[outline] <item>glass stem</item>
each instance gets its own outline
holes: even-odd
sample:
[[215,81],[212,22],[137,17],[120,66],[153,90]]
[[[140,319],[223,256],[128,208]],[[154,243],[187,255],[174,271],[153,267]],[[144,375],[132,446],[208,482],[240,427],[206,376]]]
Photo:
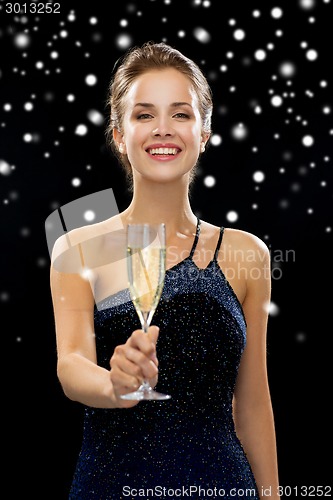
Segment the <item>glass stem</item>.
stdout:
[[148,332],[149,325],[147,319],[148,318],[148,314],[146,313],[145,313],[143,315],[143,321],[142,328],[145,333],[149,333]]
[[[148,381],[144,380],[143,381],[139,389],[140,391],[149,392],[147,391],[152,391],[152,387],[150,385]],[[149,333],[148,332],[149,325],[147,320],[148,316],[148,314],[144,314],[143,317],[143,321],[142,328],[145,333]]]

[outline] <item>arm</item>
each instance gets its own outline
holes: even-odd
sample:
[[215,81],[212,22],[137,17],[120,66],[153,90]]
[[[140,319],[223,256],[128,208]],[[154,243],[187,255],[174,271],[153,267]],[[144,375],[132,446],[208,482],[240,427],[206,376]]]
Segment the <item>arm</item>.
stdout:
[[[97,365],[96,350],[93,319],[94,305],[94,298],[91,286],[88,280],[81,276],[76,263],[77,272],[69,272],[72,266],[67,261],[64,266],[54,265],[54,258],[51,264],[50,280],[55,322],[57,354],[57,374],[64,392],[69,399],[80,402],[89,406],[104,408],[127,408],[133,406],[138,402],[121,400],[118,395],[128,392],[139,386],[143,378],[152,379],[152,383],[156,384],[157,376],[157,361],[155,351],[158,331],[152,327],[150,338],[141,331],[134,332],[124,346],[118,346],[113,354],[112,369],[108,370]],[[66,248],[66,242],[58,241],[55,254],[61,255],[61,245],[64,245],[64,256]],[[63,271],[67,265],[67,272]]]
[[[246,288],[246,294],[243,304],[243,308],[247,323],[247,343],[242,358],[236,383],[234,399],[234,415],[237,435],[242,443],[252,468],[261,498],[278,499],[278,474],[276,444],[274,422],[267,374],[266,357],[266,339],[268,312],[271,290],[270,265],[270,258],[268,249],[265,244],[254,236],[250,243],[251,249],[257,257],[254,262],[244,263],[247,271]],[[266,490],[266,494],[262,495],[262,489]],[[267,494],[271,488],[271,497]]]

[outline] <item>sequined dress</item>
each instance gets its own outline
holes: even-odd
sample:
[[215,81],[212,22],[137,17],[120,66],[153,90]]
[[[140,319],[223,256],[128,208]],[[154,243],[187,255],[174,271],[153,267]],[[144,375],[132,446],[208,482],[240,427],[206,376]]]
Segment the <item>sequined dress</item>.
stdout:
[[[196,235],[189,256],[167,271],[161,299],[152,322],[160,327],[157,351],[159,362],[159,379],[157,390],[170,394],[172,398],[166,401],[142,401],[131,409],[99,409],[85,407],[82,445],[69,496],[69,500],[118,500],[137,498],[220,498],[227,499],[243,498],[259,499],[252,471],[242,446],[235,432],[232,414],[232,398],[240,359],[246,343],[246,324],[241,305],[218,264],[217,257],[224,231],[222,226],[214,257],[205,269],[199,269],[192,259],[200,235],[200,220],[198,219]],[[127,288],[107,298],[96,307],[94,316],[98,363],[108,369],[110,358],[116,345],[125,343],[132,331],[141,327]]]

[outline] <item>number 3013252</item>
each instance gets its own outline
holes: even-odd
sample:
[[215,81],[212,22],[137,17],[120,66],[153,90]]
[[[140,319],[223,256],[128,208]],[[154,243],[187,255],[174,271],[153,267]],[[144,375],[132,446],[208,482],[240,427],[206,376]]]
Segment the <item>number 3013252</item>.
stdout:
[[17,3],[19,2],[11,3],[7,2],[5,5],[5,12],[9,14],[13,13],[16,14],[43,14],[60,13],[60,3],[54,3],[46,2],[48,3],[35,2]]

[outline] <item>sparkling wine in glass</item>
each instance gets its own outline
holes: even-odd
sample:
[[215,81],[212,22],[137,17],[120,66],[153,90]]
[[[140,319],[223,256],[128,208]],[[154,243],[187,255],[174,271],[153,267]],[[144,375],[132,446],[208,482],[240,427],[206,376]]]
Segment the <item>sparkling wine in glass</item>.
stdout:
[[[166,249],[165,224],[149,224],[129,224],[127,227],[127,264],[129,288],[132,301],[140,320],[143,331],[147,333],[151,321],[160,299],[164,283],[166,264]],[[139,400],[163,400],[170,399],[171,396],[155,391],[146,380],[140,386],[136,391],[121,396],[122,399]]]

